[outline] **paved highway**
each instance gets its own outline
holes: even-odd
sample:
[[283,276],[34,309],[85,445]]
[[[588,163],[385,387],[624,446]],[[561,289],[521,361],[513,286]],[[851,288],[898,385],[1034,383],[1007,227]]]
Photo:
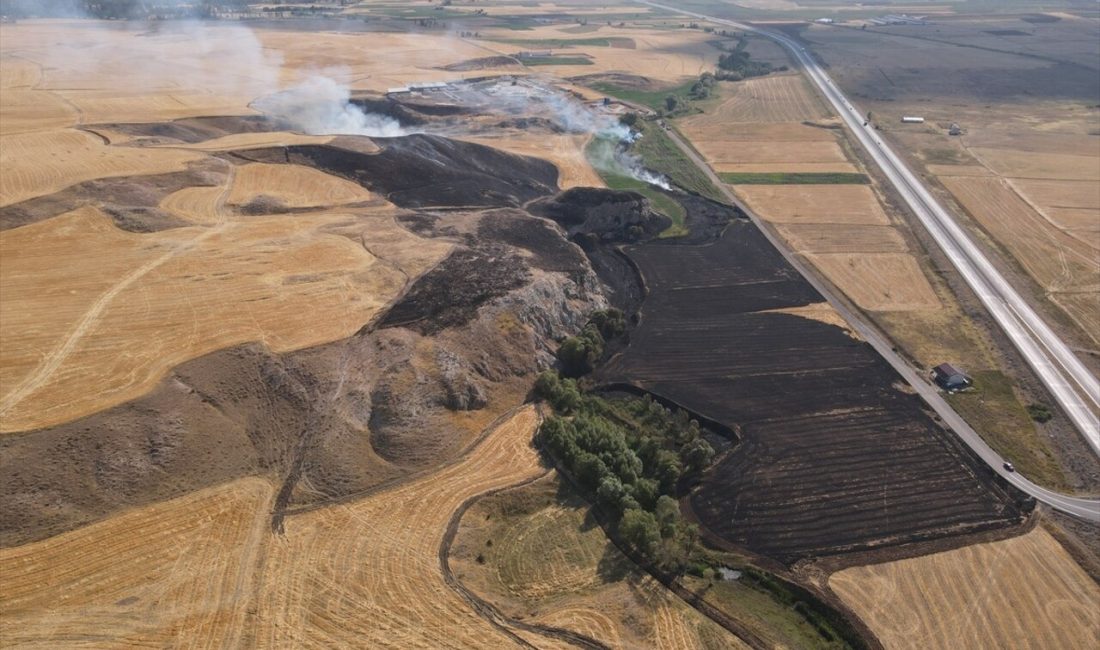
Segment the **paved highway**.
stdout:
[[[803,48],[786,36],[739,23],[644,0],[640,3],[689,15],[763,35],[777,41],[792,53],[906,201],[1069,415],[1096,453],[1100,454],[1100,423],[1092,409],[1100,407],[1100,384],[999,273],[916,177],[870,127],[864,127],[862,113],[856,110]],[[883,355],[975,453],[1013,485],[1058,510],[1093,521],[1100,521],[1100,501],[1061,495],[1036,485],[1017,473],[1005,471],[1002,459],[946,402],[938,391],[897,355],[881,335],[831,296],[831,292],[775,239],[767,228],[761,228],[788,258],[830,301],[859,333]],[[683,143],[679,143],[712,178],[714,172]],[[762,226],[754,214],[747,212]],[[714,177],[719,187],[725,187]]]

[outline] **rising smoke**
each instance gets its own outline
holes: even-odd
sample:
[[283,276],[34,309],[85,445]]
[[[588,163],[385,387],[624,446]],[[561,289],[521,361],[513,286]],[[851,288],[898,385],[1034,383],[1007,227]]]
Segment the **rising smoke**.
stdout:
[[645,168],[640,158],[630,152],[629,148],[640,136],[614,116],[597,110],[573,97],[551,87],[522,84],[509,86],[502,84],[489,91],[494,110],[511,114],[543,117],[558,125],[565,132],[579,134],[593,134],[594,140],[587,153],[591,163],[602,172],[629,177],[670,191],[671,187],[666,178]]
[[398,121],[388,116],[365,112],[350,102],[350,89],[328,76],[318,72],[291,88],[261,98],[253,103],[253,107],[274,118],[290,124],[294,129],[315,135],[339,134],[378,137],[395,137],[406,133]]

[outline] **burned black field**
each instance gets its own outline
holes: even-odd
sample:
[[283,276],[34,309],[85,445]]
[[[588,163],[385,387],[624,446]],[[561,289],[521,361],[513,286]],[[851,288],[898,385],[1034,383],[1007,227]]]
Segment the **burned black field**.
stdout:
[[902,380],[872,348],[835,325],[776,311],[822,301],[820,295],[787,263],[750,222],[736,219],[716,241],[705,245],[650,243],[626,249],[644,277],[648,293],[629,346],[600,372],[600,381],[635,385],[742,432],[742,442],[712,468],[687,501],[708,536],[790,563],[803,558],[953,535],[1007,525],[1021,515],[1011,496],[1002,491],[958,443],[923,411],[920,399],[894,387]]

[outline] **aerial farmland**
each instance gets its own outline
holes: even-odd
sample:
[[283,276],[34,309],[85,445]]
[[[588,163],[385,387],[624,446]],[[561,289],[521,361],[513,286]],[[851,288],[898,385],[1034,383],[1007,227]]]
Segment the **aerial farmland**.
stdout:
[[[680,3],[573,0],[355,0],[267,3],[238,0],[0,0],[0,647],[452,648],[1088,648],[1100,644],[1100,454],[1096,439],[1100,264],[1100,14],[1090,2],[881,2],[689,0]],[[962,376],[958,384],[936,384],[943,363]]]

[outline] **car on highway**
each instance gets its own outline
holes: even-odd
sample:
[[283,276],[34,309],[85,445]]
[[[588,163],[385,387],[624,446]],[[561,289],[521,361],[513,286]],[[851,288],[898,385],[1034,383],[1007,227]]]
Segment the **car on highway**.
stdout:
[[1003,464],[1004,469],[1009,472],[1015,472],[1015,469],[1013,463],[1005,461]]

